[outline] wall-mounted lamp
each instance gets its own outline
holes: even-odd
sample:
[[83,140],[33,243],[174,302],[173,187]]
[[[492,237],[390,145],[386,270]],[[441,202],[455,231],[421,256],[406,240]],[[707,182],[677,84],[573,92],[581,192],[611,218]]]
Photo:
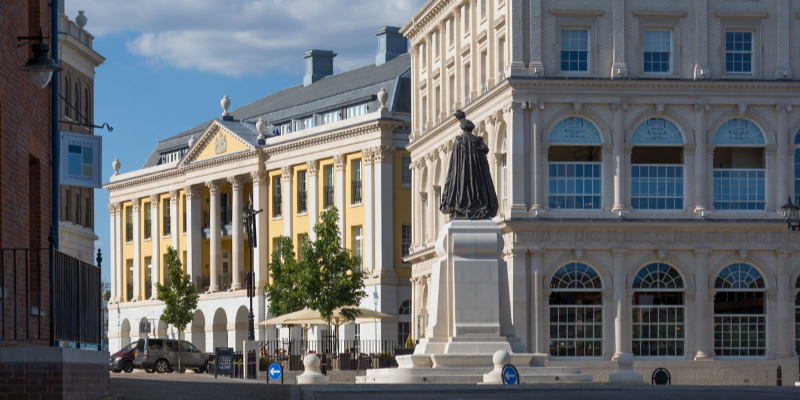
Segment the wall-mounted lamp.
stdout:
[[60,71],[63,69],[49,56],[50,50],[50,45],[43,43],[45,38],[49,38],[44,36],[41,27],[38,36],[26,37],[28,36],[17,37],[18,44],[18,48],[35,41],[31,46],[33,53],[33,57],[29,59],[26,64],[19,67],[20,70],[32,72],[32,79],[35,84],[42,88],[46,87],[52,76],[53,72]]

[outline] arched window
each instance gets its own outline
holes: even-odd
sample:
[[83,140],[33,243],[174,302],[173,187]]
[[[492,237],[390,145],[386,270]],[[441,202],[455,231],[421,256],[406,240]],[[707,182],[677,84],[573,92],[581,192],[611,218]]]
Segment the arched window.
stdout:
[[714,136],[713,143],[717,145],[713,157],[713,207],[718,210],[764,210],[766,202],[765,156],[764,149],[765,140],[761,131],[755,124],[748,120],[737,117],[726,122],[719,127]]
[[500,182],[501,204],[502,205],[501,212],[507,209],[508,205],[508,185],[507,162],[507,137],[504,131],[503,133],[501,147],[501,154],[500,158],[501,170]]
[[84,89],[84,100],[83,104],[84,108],[84,114],[85,122],[90,124],[92,120],[89,115],[89,103],[90,105],[89,98],[89,93],[88,89]]
[[636,274],[632,285],[635,290],[632,307],[632,352],[634,356],[652,357],[657,356],[683,356],[685,352],[685,309],[683,295],[684,284],[681,275],[669,265],[662,263],[653,263],[644,267]]
[[601,161],[601,151],[600,146],[602,139],[599,131],[593,123],[581,117],[569,117],[560,121],[554,126],[549,135],[549,140],[552,145],[548,152],[548,206],[552,209],[573,209],[582,210],[600,209],[602,196]]
[[76,122],[80,122],[81,118],[80,111],[80,96],[79,83],[76,81],[74,85],[74,104],[73,104],[75,111],[75,120]]
[[633,209],[658,210],[682,210],[684,206],[684,191],[683,138],[680,131],[676,125],[670,121],[663,118],[650,118],[641,123],[634,131],[631,141],[636,145],[631,151],[631,205]]
[[714,288],[718,290],[714,300],[714,348],[716,356],[766,356],[766,315],[764,293],[766,288],[764,279],[760,272],[751,265],[744,263],[734,263],[724,268],[715,279]]
[[554,357],[603,357],[603,339],[602,282],[599,275],[592,267],[580,262],[573,262],[563,266],[556,271],[550,283],[552,292],[549,298],[549,333],[550,355]]
[[69,119],[71,114],[70,111],[70,82],[68,77],[65,77],[64,90],[64,116]]
[[423,168],[421,183],[422,185],[420,189],[420,227],[421,237],[419,243],[424,245],[427,241],[427,223],[428,215],[427,217],[428,209],[428,195],[427,191],[428,187],[428,172],[427,168]]
[[398,312],[399,315],[410,315],[411,311],[410,300],[405,300],[401,305]]
[[401,305],[398,311],[399,318],[398,327],[398,346],[403,348],[407,339],[411,333],[411,320],[410,322],[411,307],[410,300],[405,300]]

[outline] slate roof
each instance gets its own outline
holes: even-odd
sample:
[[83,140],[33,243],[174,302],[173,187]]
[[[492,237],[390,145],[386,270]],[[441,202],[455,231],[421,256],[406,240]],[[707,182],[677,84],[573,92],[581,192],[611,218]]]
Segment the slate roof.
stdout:
[[[352,105],[367,103],[369,111],[376,110],[380,105],[375,96],[383,86],[390,97],[386,105],[393,112],[411,113],[410,55],[403,54],[379,66],[371,65],[323,78],[305,87],[301,84],[281,90],[263,98],[228,112],[236,119],[232,121],[223,121],[221,117],[213,119],[257,147],[257,133],[254,122],[261,116],[267,124],[279,125],[296,118],[306,117]],[[147,168],[158,165],[161,155],[188,147],[188,140],[194,133],[196,141],[209,124],[210,120],[159,142],[142,167]]]

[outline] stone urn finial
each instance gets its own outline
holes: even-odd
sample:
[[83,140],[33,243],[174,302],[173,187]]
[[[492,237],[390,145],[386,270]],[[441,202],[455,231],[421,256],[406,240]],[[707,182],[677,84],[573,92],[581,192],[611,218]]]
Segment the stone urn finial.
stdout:
[[378,91],[377,98],[381,105],[380,109],[381,111],[386,110],[386,109],[385,105],[388,100],[388,93],[386,92],[384,87],[383,86],[379,92]]
[[121,164],[118,159],[119,158],[115,158],[115,159],[112,163],[112,168],[113,168],[115,172],[114,175],[119,175],[119,170],[121,166]]
[[265,138],[264,134],[263,134],[266,128],[266,125],[261,116],[258,120],[256,123],[256,128],[258,132],[258,140],[264,140]]
[[223,110],[222,116],[226,116],[231,115],[228,113],[228,109],[230,105],[230,101],[227,95],[224,95],[224,96],[220,103]]
[[84,11],[80,10],[77,12],[80,14],[76,17],[75,21],[79,28],[83,29],[85,26],[88,20],[86,16],[84,15]]
[[192,147],[195,141],[194,135],[191,135],[191,136],[188,141],[188,144],[190,148]]

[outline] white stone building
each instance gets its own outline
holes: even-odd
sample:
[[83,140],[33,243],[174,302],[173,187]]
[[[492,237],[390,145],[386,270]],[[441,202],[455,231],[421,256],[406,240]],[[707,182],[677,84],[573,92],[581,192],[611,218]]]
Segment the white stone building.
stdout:
[[800,69],[800,1],[644,0],[429,0],[401,30],[411,43],[413,121],[410,146],[413,174],[413,241],[407,261],[412,264],[414,334],[419,337],[425,326],[435,238],[447,218],[437,211],[452,141],[460,131],[451,111],[462,108],[487,144],[501,210],[495,220],[502,230],[505,244],[500,278],[510,282],[500,301],[509,303],[511,312],[501,316],[503,335],[519,338],[530,353],[547,354],[549,366],[575,365],[601,382],[617,367],[610,361],[623,352],[635,355],[637,371],[648,377],[656,367],[667,367],[678,384],[774,384],[776,366],[782,365],[785,378],[797,376],[799,309],[794,306],[800,287],[800,233],[788,231],[779,210],[789,196],[800,194],[800,98],[793,71]]

